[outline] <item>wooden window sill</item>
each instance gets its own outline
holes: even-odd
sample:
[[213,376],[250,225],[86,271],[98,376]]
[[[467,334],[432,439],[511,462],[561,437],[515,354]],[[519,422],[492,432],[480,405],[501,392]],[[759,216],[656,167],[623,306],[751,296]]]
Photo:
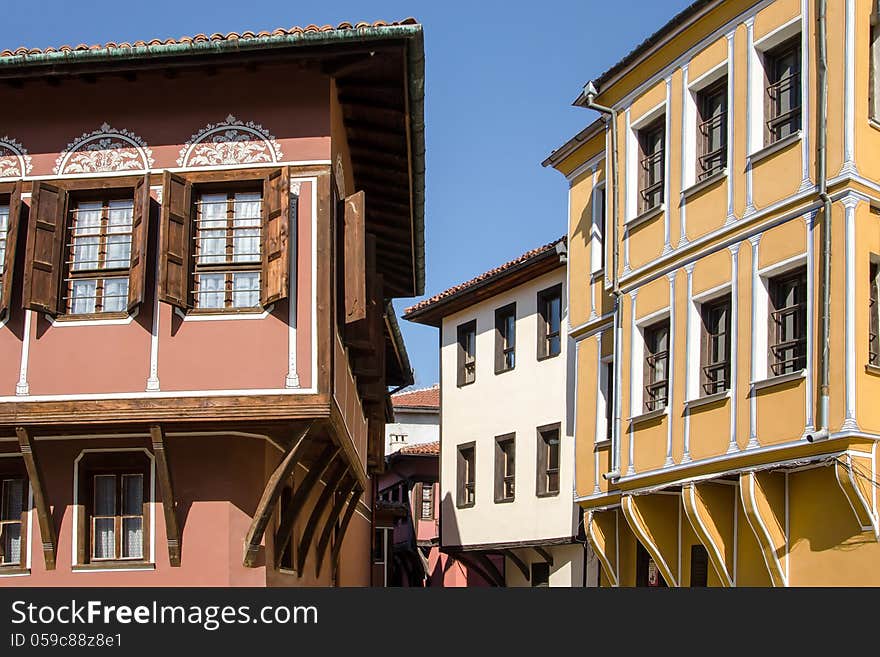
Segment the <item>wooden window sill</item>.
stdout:
[[877,376],[880,376],[880,366],[870,364],[866,364],[865,369],[866,373]]
[[457,509],[467,509],[472,508],[475,506],[475,502],[467,504],[457,504]]
[[74,314],[67,314],[55,316],[54,321],[58,323],[89,322],[113,320],[126,320],[132,316],[127,312],[108,312],[106,313]]
[[507,368],[495,370],[495,374],[496,376],[511,372],[515,370],[515,367],[509,367],[511,368]]
[[768,145],[749,156],[749,163],[753,166],[779,152],[786,149],[792,145],[800,142],[802,138],[802,130],[791,135],[772,144]]
[[559,496],[559,491],[552,491],[554,492],[549,492],[537,493],[536,496],[539,499],[554,498]]
[[660,205],[643,212],[628,220],[624,224],[627,229],[631,229],[648,222],[664,214],[666,210],[666,203],[661,203]]
[[516,498],[498,498],[494,500],[495,504],[509,504],[514,502]]
[[87,564],[74,565],[71,572],[91,572],[114,571],[150,571],[155,570],[155,564],[139,561],[128,562],[120,561],[110,561],[106,562],[95,562]]
[[15,566],[2,566],[0,569],[0,578],[7,577],[15,577],[28,576],[31,574],[31,570],[27,568],[23,567]]
[[560,356],[561,354],[561,350],[559,353],[551,354],[540,355],[537,357],[537,361],[540,362],[552,359]]
[[703,191],[712,187],[727,179],[728,173],[727,168],[725,168],[720,171],[694,184],[681,192],[682,199],[686,201]]
[[725,390],[725,391],[686,401],[685,406],[686,409],[691,410],[729,399],[731,396],[731,390]]
[[612,443],[612,439],[607,439],[603,440],[594,442],[594,451],[598,451],[610,447]]
[[782,385],[787,383],[799,381],[805,379],[805,370],[798,370],[800,371],[772,377],[762,380],[751,382],[751,386],[754,392]]
[[642,424],[668,416],[668,407],[663,409],[647,412],[630,418],[630,422],[634,425]]

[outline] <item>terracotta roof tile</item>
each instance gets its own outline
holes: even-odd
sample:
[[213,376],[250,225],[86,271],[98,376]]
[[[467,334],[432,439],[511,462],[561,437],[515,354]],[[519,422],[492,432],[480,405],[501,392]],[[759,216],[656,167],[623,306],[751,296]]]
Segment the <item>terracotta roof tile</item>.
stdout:
[[440,408],[440,394],[439,385],[435,385],[428,388],[411,390],[399,393],[392,396],[392,403],[395,408]]
[[397,453],[404,455],[434,455],[439,456],[440,452],[440,445],[439,441],[429,443],[414,445],[401,448]]
[[177,39],[152,39],[148,41],[139,40],[132,43],[124,42],[120,43],[112,42],[101,44],[80,44],[75,46],[65,45],[41,49],[22,47],[0,50],[0,57],[38,55],[61,51],[63,52],[114,49],[127,49],[152,46],[197,43],[211,41],[223,41],[242,40],[286,36],[295,34],[316,33],[419,24],[417,20],[411,17],[400,21],[392,22],[382,21],[350,23],[342,22],[335,26],[331,25],[318,26],[313,24],[304,27],[296,26],[255,33],[251,31],[222,33],[214,33],[209,36],[201,33],[193,36],[183,36]]
[[565,236],[552,242],[531,250],[506,263],[485,272],[467,281],[452,287],[405,309],[404,316],[423,310],[447,298],[471,288],[512,268],[529,260],[556,249],[558,243],[567,241]]

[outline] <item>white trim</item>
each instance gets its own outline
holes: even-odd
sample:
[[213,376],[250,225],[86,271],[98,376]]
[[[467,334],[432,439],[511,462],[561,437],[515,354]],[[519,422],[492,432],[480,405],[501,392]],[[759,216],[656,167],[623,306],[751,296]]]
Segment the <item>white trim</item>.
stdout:
[[[756,472],[751,472],[747,474],[750,496],[752,503],[752,512],[756,518],[759,525],[759,529],[754,526],[748,512],[746,514],[746,518],[754,533],[757,534],[760,528],[769,546],[773,547],[773,541],[761,515],[760,511],[757,507],[757,501],[755,497],[755,486]],[[771,566],[767,558],[767,550],[762,547],[761,550],[772,584],[775,586],[771,572]],[[772,556],[781,574],[782,568],[781,563],[775,553],[775,549],[771,549]],[[783,585],[787,587],[787,576],[783,581]],[[743,507],[747,505],[743,496]],[[740,491],[742,494],[742,487]]]
[[671,163],[671,130],[672,126],[671,105],[671,86],[672,82],[671,77],[667,77],[665,81],[665,89],[666,97],[665,101],[664,154],[664,201],[661,205],[664,215],[664,242],[663,253],[669,253],[673,250],[671,244],[670,211],[671,179],[670,173]]
[[855,226],[855,215],[860,199],[854,196],[847,196],[842,200],[845,210],[845,248],[846,252],[845,265],[846,288],[845,295],[845,347],[846,351],[845,370],[845,417],[842,430],[859,430],[856,414],[856,391],[855,314],[855,291],[856,287],[855,272],[856,247]]
[[94,326],[112,326],[129,325],[139,315],[139,307],[123,318],[108,319],[70,320],[61,320],[53,318],[49,316],[44,316],[48,320],[53,328],[77,327]]
[[234,313],[199,314],[189,313],[185,313],[178,307],[173,307],[173,311],[183,322],[229,321],[237,321],[260,320],[265,319],[271,314],[274,309],[274,304],[271,304],[260,312]]
[[25,310],[24,317],[24,329],[23,333],[19,380],[16,386],[16,396],[10,400],[17,400],[17,397],[29,395],[28,372],[28,368],[31,328],[33,311],[29,310]]
[[816,213],[804,215],[806,225],[807,257],[807,339],[806,376],[807,384],[805,388],[806,433],[814,431],[813,405],[814,383],[814,351],[810,346],[815,344],[814,327],[814,307],[815,275],[815,258],[814,237],[815,219]]
[[689,177],[687,173],[687,163],[693,160],[696,156],[695,149],[692,155],[690,146],[695,140],[694,131],[690,129],[692,115],[696,123],[693,93],[689,93],[689,64],[685,63],[681,68],[682,82],[682,131],[680,137],[681,156],[680,161],[680,175],[681,201],[679,205],[679,227],[680,231],[678,249],[682,248],[688,244],[687,231],[687,205],[685,191],[689,186]]
[[811,96],[810,91],[810,56],[812,51],[808,26],[809,8],[809,0],[801,0],[801,95],[802,155],[802,178],[801,189],[808,189],[812,184],[810,177],[811,156],[809,139],[810,113]]
[[670,412],[670,418],[667,424],[667,451],[665,465],[673,465],[673,443],[671,413],[674,403],[676,359],[675,354],[676,320],[675,315],[675,286],[676,272],[668,275],[670,303],[669,315],[668,348],[667,373],[667,402],[666,407]]
[[[628,514],[624,516],[632,516],[633,522],[629,523],[633,532],[644,546],[651,545],[655,550],[660,563],[673,581],[668,583],[672,587],[678,587],[679,584],[666,562],[658,545],[651,541],[644,528],[637,522],[635,522],[638,511],[633,512],[632,507],[632,495],[623,495],[621,499],[621,508],[628,506],[631,507]],[[630,517],[627,517],[628,522]]]
[[771,264],[758,269],[758,276],[765,278],[771,278],[788,272],[806,264],[807,260],[807,253],[805,252]]
[[773,48],[793,37],[798,33],[803,33],[803,17],[801,14],[778,26],[760,38],[754,41],[754,47],[758,50],[762,52]]
[[[688,300],[685,330],[686,334],[686,353],[689,357],[692,353],[691,344],[695,336],[695,331],[700,327],[694,325],[695,319],[692,315],[693,311],[693,304],[691,300],[693,296],[693,273],[696,266],[692,263],[685,266],[687,278],[687,296]],[[690,450],[690,408],[686,401],[683,416],[683,454],[681,463],[687,463],[691,461]],[[685,366],[685,399],[691,396],[692,379],[693,375],[692,368],[688,362]]]
[[293,395],[316,394],[318,390],[314,387],[307,389],[302,388],[296,389],[279,388],[263,389],[184,390],[178,391],[134,392],[83,394],[36,395],[18,396],[0,396],[0,403],[7,402],[25,403],[30,402],[120,400],[154,399],[190,397],[209,397],[283,395]]
[[858,173],[855,157],[855,73],[856,66],[855,53],[856,26],[855,7],[855,0],[846,0],[845,15],[845,28],[844,103],[845,112],[844,123],[844,161],[840,173]]
[[[733,171],[734,157],[735,131],[734,132],[736,99],[735,90],[735,30],[727,34],[728,48],[727,74],[728,78],[727,101],[727,159],[726,168],[727,172]],[[725,225],[730,225],[736,221],[734,205],[734,177],[728,175],[727,180],[728,206]]]
[[[696,484],[692,484],[683,488],[682,494],[689,494],[691,506],[694,509],[696,521],[703,533],[708,538],[712,538],[700,515],[696,500]],[[733,588],[734,584],[727,572],[726,563],[721,553],[719,548],[714,541],[710,541],[712,550],[716,558],[723,568],[723,573],[716,570],[716,574],[720,580],[723,576],[729,586]],[[687,513],[689,521],[691,516]]]
[[731,334],[729,359],[730,357],[730,386],[729,391],[734,391],[731,396],[730,417],[730,442],[727,453],[733,453],[739,451],[737,439],[738,361],[738,343],[739,301],[738,265],[740,243],[729,248],[731,255],[731,290],[730,294],[731,302],[731,316],[730,320]]
[[[758,354],[762,353],[759,342],[760,335],[764,335],[766,341],[766,331],[754,330],[759,326],[763,326],[758,323],[758,301],[759,287],[764,288],[758,270],[759,246],[762,235],[760,233],[749,240],[752,247],[751,261],[752,271],[751,318],[751,345],[750,368],[750,381],[758,380]],[[758,448],[757,431],[757,399],[755,395],[750,395],[750,427],[748,449]],[[763,359],[766,369],[766,358]]]
[[[763,120],[763,97],[761,79],[757,71],[760,66],[760,60],[754,43],[754,17],[745,21],[747,36],[747,54],[746,113],[746,148],[747,156],[745,172],[746,176],[746,204],[743,217],[747,217],[756,212],[753,196],[753,173],[749,154],[758,150],[758,141],[755,137],[756,130],[754,126],[759,117]],[[763,125],[759,131],[763,133]],[[763,137],[759,142],[763,144]]]
[[753,392],[784,384],[802,380],[806,378],[806,370],[801,370],[776,376],[771,376],[767,378],[758,380],[751,380],[750,385]]
[[569,187],[573,187],[576,183],[576,179],[588,171],[595,170],[598,166],[598,164],[604,160],[606,156],[604,150],[603,152],[589,159],[566,176],[566,180],[570,183]]
[[[158,373],[159,341],[159,333],[161,310],[161,303],[159,298],[158,281],[158,275],[153,286],[154,297],[153,302],[153,314],[151,323],[150,342],[150,346],[149,375],[146,382],[145,390],[148,392],[156,392],[160,390],[160,383]],[[157,248],[155,259],[155,271],[158,273],[161,267],[161,248]],[[162,193],[161,188],[157,193],[157,197],[161,197]]]
[[[642,335],[635,318],[636,317],[638,289],[630,292],[631,304],[631,331],[630,354],[630,416],[634,417],[641,412],[642,404],[642,396],[637,387],[637,381],[641,381],[643,361],[641,354],[636,358],[637,351],[636,347],[637,337]],[[629,431],[629,456],[627,474],[635,474],[634,463],[634,423],[630,422]],[[622,377],[618,376],[617,381],[621,381]],[[619,393],[618,398],[623,397]]]
[[[308,166],[328,166],[332,164],[331,160],[289,160],[287,161],[222,165],[215,165],[200,167],[165,167],[160,170],[175,173],[190,173],[210,171],[228,171],[278,167],[283,166],[303,167]],[[142,174],[146,172],[144,170],[136,171],[126,171],[101,172],[78,174],[24,176],[20,180],[27,181],[48,181],[60,179],[77,179],[90,178],[121,177]]]
[[789,484],[789,479],[790,473],[786,471],[784,474],[785,480],[784,490],[785,500],[784,523],[785,551],[786,585],[790,584],[790,546],[789,542],[790,528]]

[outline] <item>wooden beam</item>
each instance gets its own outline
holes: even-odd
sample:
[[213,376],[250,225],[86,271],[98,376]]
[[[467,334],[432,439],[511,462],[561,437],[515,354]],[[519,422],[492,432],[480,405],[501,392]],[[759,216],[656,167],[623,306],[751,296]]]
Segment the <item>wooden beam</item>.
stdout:
[[349,495],[354,489],[357,484],[357,480],[353,477],[349,477],[346,483],[339,487],[334,504],[326,520],[316,548],[316,578],[320,576],[324,555],[334,528],[344,505],[348,499]]
[[346,533],[351,520],[355,512],[360,499],[363,493],[363,489],[359,486],[356,486],[349,500],[348,505],[342,519],[338,529],[331,553],[331,564],[334,583],[338,576],[338,561]]
[[243,561],[243,565],[248,568],[254,567],[256,563],[256,557],[266,528],[277,503],[284,485],[302,453],[307,443],[306,439],[314,423],[309,422],[299,434],[291,443],[280,463],[269,478],[255,512],[254,517],[245,540],[245,553]]
[[333,459],[338,455],[341,450],[339,446],[328,444],[327,446],[311,466],[307,475],[295,492],[288,507],[286,514],[282,517],[275,535],[274,547],[276,568],[280,566],[281,557],[289,544],[292,537],[292,532],[301,510],[304,506],[314,486],[320,479]]
[[505,581],[504,577],[497,567],[489,558],[487,554],[478,552],[474,554],[474,559],[495,582],[498,587],[505,587]]
[[543,559],[547,563],[553,568],[554,562],[553,557],[547,550],[540,546],[536,546],[533,548]]
[[297,550],[297,573],[301,578],[307,558],[311,543],[319,521],[343,477],[347,474],[349,468],[344,458],[337,461],[333,472],[327,478],[322,492],[314,506],[307,522]]
[[181,539],[176,509],[177,505],[174,493],[168,456],[166,446],[164,430],[159,424],[150,427],[151,440],[156,467],[157,478],[162,495],[169,559],[171,567],[179,567],[181,562]]
[[30,434],[25,427],[17,427],[16,432],[29,480],[37,513],[46,570],[54,570],[56,566],[57,536],[43,482],[42,470],[33,450],[33,442]]
[[519,570],[527,581],[531,581],[530,570],[526,563],[521,559],[511,550],[503,550],[499,553],[510,559]]

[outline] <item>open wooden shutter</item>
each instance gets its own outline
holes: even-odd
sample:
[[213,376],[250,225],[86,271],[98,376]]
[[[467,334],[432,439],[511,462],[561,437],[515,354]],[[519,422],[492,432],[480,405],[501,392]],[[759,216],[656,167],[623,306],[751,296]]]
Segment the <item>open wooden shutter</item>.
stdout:
[[345,322],[348,324],[362,320],[366,317],[367,295],[366,274],[365,233],[365,193],[361,191],[347,197],[345,201],[344,223],[345,311]]
[[264,181],[262,242],[261,303],[264,307],[288,296],[289,280],[289,235],[291,210],[289,172],[285,167],[269,174]]
[[191,306],[192,244],[192,184],[182,177],[166,171],[164,175],[161,223],[161,256],[159,278],[159,297],[161,301],[185,310]]
[[13,284],[15,265],[17,253],[18,233],[21,211],[21,184],[19,180],[15,185],[10,198],[8,224],[6,239],[5,261],[3,265],[3,272],[2,289],[0,289],[0,320],[8,314],[14,288]]
[[129,281],[128,308],[130,312],[143,302],[146,279],[147,249],[149,232],[151,203],[150,196],[149,173],[145,175],[135,186],[134,193],[134,207],[132,231],[131,258]]
[[43,182],[36,182],[33,187],[26,254],[27,261],[25,270],[23,302],[25,308],[55,316],[59,311],[59,294],[62,272],[62,257],[68,196],[67,191]]

